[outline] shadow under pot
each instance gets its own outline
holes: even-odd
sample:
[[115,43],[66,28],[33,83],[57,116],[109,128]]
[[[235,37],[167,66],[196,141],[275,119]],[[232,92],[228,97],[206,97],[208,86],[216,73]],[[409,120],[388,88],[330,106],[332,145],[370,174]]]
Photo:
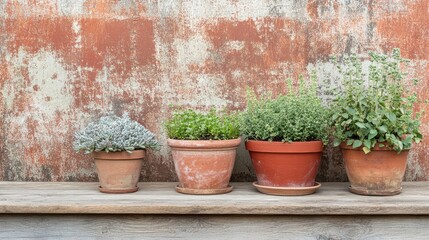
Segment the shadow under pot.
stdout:
[[378,145],[367,154],[364,153],[361,147],[353,149],[352,146],[348,146],[345,142],[340,145],[347,174],[350,184],[349,190],[353,193],[364,195],[395,195],[401,193],[402,189],[401,185],[405,172],[409,150],[404,150],[399,153],[386,147],[379,147]]
[[142,166],[142,161],[145,156],[145,150],[135,150],[131,152],[124,151],[116,152],[94,152],[93,154],[100,184],[99,191],[105,193],[127,193],[136,192],[138,188],[137,184],[139,180]]
[[234,165],[236,154],[236,150],[242,140],[239,138],[230,140],[182,140],[168,139],[168,144],[171,149],[176,172],[180,183],[176,188],[177,192],[189,194],[217,194],[226,193],[232,191],[232,187],[229,183]]
[[246,148],[249,152],[256,175],[258,181],[253,184],[260,192],[275,195],[305,195],[313,193],[320,187],[320,183],[314,182],[320,165],[323,149],[323,145],[322,141],[293,142],[291,143],[249,140],[246,143]]

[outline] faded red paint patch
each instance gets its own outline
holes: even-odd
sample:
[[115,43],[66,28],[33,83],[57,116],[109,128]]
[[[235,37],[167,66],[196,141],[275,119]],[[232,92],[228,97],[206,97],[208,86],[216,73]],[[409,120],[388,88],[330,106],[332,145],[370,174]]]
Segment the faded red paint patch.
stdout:
[[72,28],[72,22],[70,19],[62,18],[17,18],[15,19],[6,19],[6,31],[8,35],[7,41],[8,51],[13,54],[17,52],[21,48],[30,53],[34,53],[42,49],[51,50],[61,52],[69,52],[73,46],[74,36]]
[[[76,106],[83,107],[91,103],[104,105],[103,100],[97,97],[105,91],[108,85],[115,85],[120,86],[125,84],[132,75],[135,67],[140,67],[155,64],[155,48],[153,22],[151,20],[139,19],[138,21],[130,20],[83,19],[81,22],[82,26],[81,30],[82,34],[82,57],[73,60],[81,61],[74,65],[85,67],[79,78],[89,80],[79,84],[81,87],[73,89],[74,93]],[[104,91],[103,88],[103,83],[94,80],[102,73],[103,68],[107,68],[110,74],[108,78],[108,83],[104,83]]]
[[429,22],[429,1],[425,0],[414,1],[404,2],[407,10],[383,15],[377,20],[377,31],[382,39],[382,45],[386,52],[393,48],[398,47],[402,50],[403,55],[408,58],[415,59],[428,59],[429,53],[429,31],[426,30]]
[[[306,59],[305,54],[307,50],[308,42],[305,37],[305,27],[300,23],[288,20],[273,19],[259,22],[255,22],[254,20],[250,20],[239,22],[223,20],[219,21],[214,26],[206,25],[207,35],[213,45],[213,51],[219,51],[223,60],[222,62],[217,61],[207,62],[208,68],[214,68],[218,67],[225,70],[225,68],[246,70],[251,69],[266,69],[275,68],[277,64],[284,62],[289,62],[295,65],[306,65]],[[285,34],[284,30],[294,34],[293,40],[290,34]]]
[[156,51],[155,46],[155,41],[154,24],[152,20],[141,19],[138,21],[133,21],[134,23],[136,37],[135,40],[135,48],[134,50],[136,54],[136,64],[140,66],[154,64],[156,61],[155,55]]
[[213,44],[216,49],[220,48],[224,45],[226,41],[232,41],[255,42],[263,42],[263,37],[257,32],[256,25],[254,21],[249,19],[250,20],[237,22],[235,21],[221,20],[212,28],[208,29],[208,34]]
[[307,13],[311,19],[317,19],[319,16],[318,11],[318,7],[319,5],[317,0],[309,0],[307,4]]
[[314,63],[319,59],[327,59],[332,53],[332,42],[330,38],[320,38],[318,31],[325,31],[329,24],[312,23],[308,24],[287,19],[270,18],[237,22],[233,20],[219,20],[214,23],[208,22],[204,24],[209,42],[213,47],[210,51],[210,56],[203,65],[191,66],[191,70],[204,73],[221,74],[226,77],[226,84],[223,92],[232,102],[239,103],[241,108],[245,107],[246,91],[246,85],[254,89],[261,87],[265,90],[277,94],[285,91],[285,80],[290,77],[296,78],[301,74],[305,74],[308,63]]
[[151,20],[139,19],[139,21],[129,20],[115,20],[93,19],[84,19],[82,22],[82,40],[83,50],[82,65],[88,67],[94,68],[95,70],[99,70],[109,62],[110,67],[114,67],[116,72],[124,74],[124,79],[130,73],[133,65],[147,65],[155,62],[155,48],[153,24]]
[[[310,62],[313,63],[317,60],[325,59],[332,54],[334,40],[334,36],[324,34],[335,28],[336,25],[331,21],[319,22],[312,22],[308,24],[292,20],[267,18],[262,20],[251,20],[239,22],[224,20],[218,21],[215,26],[208,23],[204,26],[207,30],[207,35],[213,45],[213,51],[219,52],[223,61],[216,59],[209,59],[206,63],[207,69],[216,69],[219,71],[227,69],[236,69],[247,70],[251,69],[270,70],[277,70],[283,68],[285,63],[289,64],[292,75],[296,76],[302,73]],[[239,49],[230,46],[235,44],[242,45]]]
[[103,19],[86,19],[82,21],[82,41],[83,49],[82,66],[87,67],[94,68],[95,72],[101,70],[105,65],[107,60],[110,58],[114,60],[121,60],[121,62],[114,63],[115,68],[120,72],[129,73],[132,64],[130,59],[131,53],[131,43],[130,34],[132,27],[130,24],[125,21],[115,20],[111,21],[107,21]]
[[[41,49],[52,50],[60,54],[68,64],[73,64],[79,66],[92,68],[96,71],[100,70],[107,64],[115,69],[114,71],[121,73],[126,78],[131,71],[132,65],[145,65],[155,63],[155,49],[153,24],[151,20],[141,19],[113,20],[99,19],[86,19],[78,21],[81,26],[81,32],[82,38],[81,47],[76,46],[76,39],[80,34],[73,31],[73,20],[68,18],[55,18],[51,19],[43,18],[18,18],[18,19],[6,19],[6,30],[8,33],[8,51],[14,55],[21,48],[30,53],[34,53],[40,51]],[[80,52],[83,56],[78,58]]]

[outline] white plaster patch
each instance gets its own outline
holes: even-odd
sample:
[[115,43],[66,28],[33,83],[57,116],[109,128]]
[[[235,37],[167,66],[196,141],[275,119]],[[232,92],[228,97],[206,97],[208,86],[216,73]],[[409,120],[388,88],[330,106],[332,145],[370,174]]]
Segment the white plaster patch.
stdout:
[[180,9],[180,1],[174,0],[165,0],[161,1],[158,1],[157,7],[158,5],[158,12],[160,17],[175,16],[177,17],[179,15]]
[[405,12],[407,11],[407,7],[405,5],[403,0],[387,0],[389,1],[384,1],[382,2],[384,3],[380,4],[381,8],[383,11],[383,13],[390,13],[401,12]]
[[58,11],[60,15],[65,16],[74,16],[81,15],[83,12],[83,7],[85,0],[63,0],[59,1],[56,1]]
[[27,86],[27,91],[31,94],[33,101],[33,107],[38,108],[40,112],[52,114],[56,111],[60,111],[60,112],[68,110],[73,100],[73,96],[68,92],[67,83],[69,79],[69,74],[58,58],[58,56],[53,53],[45,51],[42,51],[37,53],[28,60],[28,70],[31,86]]
[[6,1],[0,1],[0,18],[4,18],[5,19],[9,17],[6,11],[5,12]]
[[[369,23],[369,19],[361,16],[368,16],[368,9],[365,7],[360,7],[364,13],[352,14],[349,6],[341,6],[338,19],[344,19],[344,21],[338,21],[339,27],[339,31],[343,34],[348,34],[349,36],[348,37],[352,37],[356,44],[361,44],[366,42],[366,37],[367,27]],[[346,38],[347,36],[343,36]]]
[[82,48],[82,44],[81,43],[82,39],[81,30],[81,26],[78,20],[74,20],[72,25],[72,29],[76,36],[75,43],[75,48]]
[[233,70],[231,73],[234,79],[235,78],[239,78],[244,74],[239,70]]
[[209,54],[208,52],[209,44],[200,33],[192,36],[189,40],[176,39],[173,44],[177,52],[177,60],[178,66],[186,66],[192,64],[200,64],[204,63],[207,58]]
[[168,13],[172,13],[178,17],[181,13],[185,13],[185,16],[190,24],[193,25],[203,20],[216,19],[220,18],[235,19],[241,21],[251,18],[253,19],[266,17],[270,12],[270,7],[266,1],[256,0],[241,0],[237,1],[223,0],[210,1],[198,0],[188,0],[183,2],[180,7],[175,3],[179,1],[169,1],[162,6],[162,8],[168,10]]
[[[68,132],[71,119],[67,112],[70,111],[73,98],[68,89],[70,85],[68,83],[71,75],[62,64],[58,56],[54,53],[42,50],[34,54],[30,54],[21,48],[16,54],[6,56],[9,63],[9,75],[12,77],[6,81],[2,90],[5,102],[5,107],[9,114],[7,119],[9,130],[7,139],[13,144],[7,145],[8,149],[9,158],[12,159],[26,148],[30,148],[33,141],[47,147],[40,149],[42,155],[32,155],[32,161],[36,164],[38,159],[48,159],[53,149],[48,147],[53,141],[66,142],[69,136]],[[19,94],[23,94],[27,100],[23,111],[19,109],[14,101],[19,98]],[[34,126],[27,126],[30,120],[34,122]],[[33,128],[34,134],[30,137],[30,128]],[[39,178],[37,170],[34,177]],[[28,76],[24,75],[23,72],[28,72]],[[58,113],[61,114],[58,119]],[[80,119],[81,115],[76,118]],[[19,147],[15,147],[16,143]]]
[[243,49],[245,45],[244,41],[230,41],[226,43],[228,50],[234,50],[238,51]]
[[295,20],[301,21],[305,21],[310,18],[309,17],[307,13],[307,1],[305,0],[301,0],[297,1],[267,1],[267,3],[269,10],[269,15],[271,16],[278,17],[282,17],[289,18]]
[[[324,102],[328,102],[334,98],[334,94],[338,89],[342,89],[343,84],[341,82],[341,76],[336,67],[333,63],[329,62],[322,62],[318,61],[315,65],[311,64],[307,65],[307,72],[310,73],[314,70],[316,71],[318,80],[319,90],[321,97]],[[363,61],[362,65],[364,74],[367,75],[369,70],[368,71],[370,62],[368,61]]]
[[[179,106],[182,105],[187,105],[193,107],[204,106],[208,108],[214,107],[215,108],[220,109],[224,108],[232,102],[222,97],[224,93],[220,90],[225,86],[225,80],[223,76],[217,75],[202,74],[197,76],[196,82],[189,82],[189,86],[185,87],[195,94],[188,94],[178,97],[177,93],[171,93],[170,97],[163,101],[168,101],[167,105],[172,103]],[[177,98],[177,101],[172,100]]]

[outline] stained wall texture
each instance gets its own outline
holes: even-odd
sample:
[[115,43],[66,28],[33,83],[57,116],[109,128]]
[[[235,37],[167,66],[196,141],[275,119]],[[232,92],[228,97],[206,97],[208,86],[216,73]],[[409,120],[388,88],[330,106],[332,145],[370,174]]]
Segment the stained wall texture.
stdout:
[[[92,181],[97,179],[90,156],[74,152],[71,147],[74,132],[96,118],[109,112],[120,114],[126,112],[157,134],[164,145],[160,152],[150,152],[142,172],[142,181],[172,181],[176,179],[171,157],[165,144],[166,136],[161,123],[170,115],[170,104],[204,110],[214,107],[238,110],[245,108],[247,86],[259,93],[271,91],[275,94],[285,90],[284,80],[314,68],[329,72],[328,56],[354,53],[363,54],[370,50],[389,52],[395,47],[401,48],[403,55],[410,59],[420,83],[408,91],[416,91],[421,98],[429,98],[429,1],[425,0],[229,0],[151,0],[145,1],[123,0],[0,0],[0,180],[21,181]],[[413,150],[409,158],[406,180],[429,180],[429,114],[423,116],[422,130],[427,139]],[[327,148],[318,179],[322,181],[347,181],[338,150]],[[241,146],[233,176],[233,181],[249,181],[255,178],[247,152]]]

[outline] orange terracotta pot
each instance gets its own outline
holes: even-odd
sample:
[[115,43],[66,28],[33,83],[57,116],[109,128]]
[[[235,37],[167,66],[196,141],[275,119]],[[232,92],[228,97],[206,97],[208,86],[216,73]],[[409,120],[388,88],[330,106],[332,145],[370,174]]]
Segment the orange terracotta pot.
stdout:
[[298,142],[287,143],[249,140],[246,143],[246,148],[249,152],[256,173],[257,179],[259,185],[274,187],[311,187],[315,185],[315,178],[317,174],[323,149],[323,143],[320,141]]
[[93,154],[100,184],[99,191],[106,193],[128,193],[138,191],[137,183],[138,183],[142,166],[142,161],[145,155],[145,150],[136,150],[131,153],[125,151],[117,152],[94,152]]
[[343,156],[346,170],[350,184],[350,191],[357,194],[368,195],[395,195],[400,193],[402,189],[401,184],[405,173],[408,154],[410,150],[403,150],[400,154],[386,147],[381,148],[376,146],[370,153],[366,154],[363,152],[362,148],[354,148],[343,143],[340,146]]
[[168,139],[168,144],[171,149],[177,175],[180,182],[180,187],[175,189],[182,193],[201,194],[213,194],[231,191],[229,184],[230,179],[234,165],[236,154],[236,150],[240,143],[241,139],[225,140],[182,140]]

